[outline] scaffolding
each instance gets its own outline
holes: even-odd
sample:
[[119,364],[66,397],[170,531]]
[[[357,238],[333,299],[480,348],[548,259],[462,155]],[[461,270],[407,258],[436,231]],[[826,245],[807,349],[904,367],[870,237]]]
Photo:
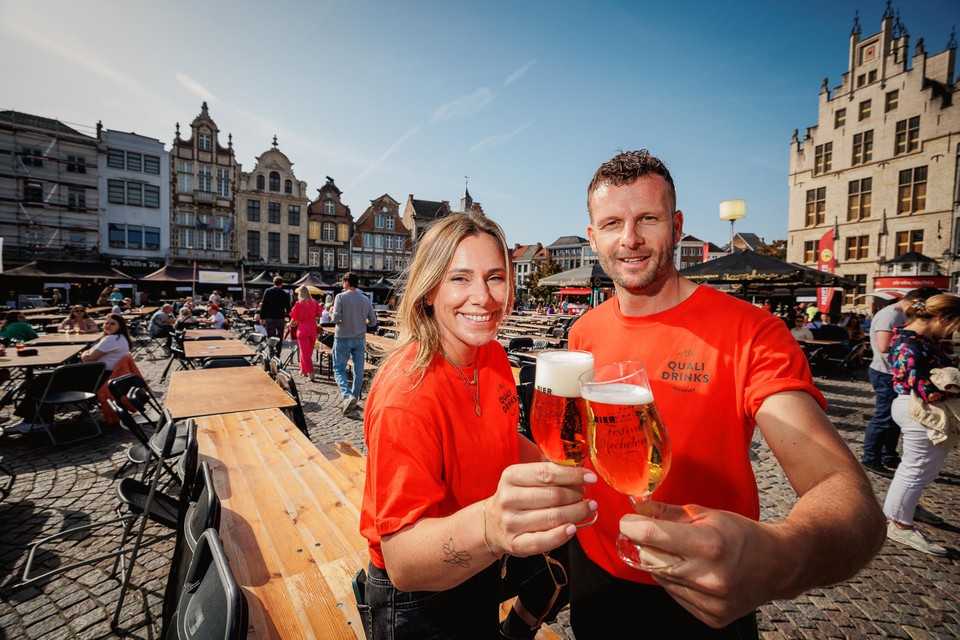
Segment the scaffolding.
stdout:
[[10,111],[0,111],[0,234],[4,239],[4,262],[21,263],[40,259],[78,261],[100,261],[98,154],[105,151],[98,138],[86,135],[56,120]]

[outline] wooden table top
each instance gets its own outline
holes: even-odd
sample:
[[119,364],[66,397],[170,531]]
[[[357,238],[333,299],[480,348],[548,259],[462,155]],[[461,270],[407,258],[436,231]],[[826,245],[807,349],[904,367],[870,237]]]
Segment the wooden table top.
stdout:
[[257,366],[199,370],[179,370],[171,373],[165,404],[172,417],[176,419],[244,411],[295,406],[296,402],[274,382],[267,373]]
[[26,322],[30,324],[37,325],[41,324],[44,325],[54,323],[59,323],[65,320],[67,316],[62,313],[57,314],[40,314],[30,315],[26,317]]
[[200,455],[210,465],[215,488],[222,505],[220,536],[233,573],[249,604],[249,638],[306,638],[355,640],[364,636],[350,582],[356,570],[368,565],[367,541],[359,534],[359,515],[365,477],[365,458],[347,443],[326,445],[319,450],[277,409],[208,416],[197,420]]
[[217,337],[225,339],[236,339],[238,335],[227,329],[186,329],[183,337],[188,340],[205,339],[209,339],[212,337]]
[[45,314],[54,313],[60,311],[60,307],[53,306],[51,307],[43,307],[18,310],[22,313],[28,316],[28,317],[35,314]]
[[390,338],[373,334],[366,334],[365,338],[367,343],[382,349],[388,349],[394,347],[398,341],[394,338]]
[[36,339],[25,342],[26,347],[41,346],[62,345],[91,344],[99,340],[102,334],[100,333],[86,333],[77,334],[62,332],[46,334],[41,335]]
[[192,340],[184,342],[184,350],[186,358],[191,359],[195,358],[216,357],[236,356],[247,357],[252,356],[256,353],[249,345],[242,341],[236,340],[225,339],[223,340]]
[[7,348],[5,356],[0,357],[0,368],[34,367],[41,366],[57,366],[86,349],[86,345],[51,345],[38,349],[38,355],[18,357],[13,348]]
[[157,311],[160,307],[152,306],[147,307],[142,307],[134,308],[130,310],[123,313],[124,316],[141,316],[145,315],[152,314]]

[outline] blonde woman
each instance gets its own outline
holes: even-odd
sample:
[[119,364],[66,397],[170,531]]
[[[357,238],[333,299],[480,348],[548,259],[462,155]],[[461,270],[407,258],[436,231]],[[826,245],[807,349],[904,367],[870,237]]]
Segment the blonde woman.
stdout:
[[929,438],[925,427],[909,417],[911,395],[915,393],[924,404],[937,403],[957,395],[937,388],[931,380],[931,373],[934,369],[955,366],[952,358],[940,347],[940,341],[960,328],[960,297],[942,294],[914,302],[906,311],[908,323],[894,331],[889,350],[889,359],[893,372],[893,391],[898,394],[891,407],[891,415],[901,429],[903,454],[887,493],[883,507],[888,520],[888,538],[930,555],[947,556],[947,549],[935,543],[914,527],[914,515],[923,489],[936,479],[952,445],[948,441],[935,445]]
[[317,321],[321,312],[319,303],[313,299],[307,286],[303,285],[298,291],[298,300],[290,311],[290,331],[295,333],[299,347],[300,357],[300,369],[302,377],[309,377],[312,381],[314,372],[312,356],[318,333],[318,326]]
[[[534,444],[517,434],[518,404],[513,374],[503,347],[494,339],[502,319],[513,305],[509,250],[500,227],[483,215],[453,214],[434,223],[418,244],[398,313],[400,321],[398,344],[380,368],[366,404],[364,430],[368,450],[366,483],[361,517],[361,533],[368,539],[371,560],[362,615],[372,638],[486,638],[493,637],[532,638],[543,620],[551,620],[566,602],[566,543],[596,505],[583,499],[583,484],[597,480],[592,472],[545,462]],[[498,627],[498,603],[519,593],[519,599],[501,631]],[[552,550],[554,558],[545,559],[544,552]]]

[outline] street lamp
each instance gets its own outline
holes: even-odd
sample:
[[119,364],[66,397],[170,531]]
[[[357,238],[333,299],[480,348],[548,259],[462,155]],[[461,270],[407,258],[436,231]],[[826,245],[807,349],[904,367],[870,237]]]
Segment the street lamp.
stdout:
[[720,220],[730,220],[731,235],[730,238],[730,253],[734,253],[734,224],[737,219],[741,219],[745,217],[745,201],[741,199],[739,200],[730,200],[721,202],[719,208]]

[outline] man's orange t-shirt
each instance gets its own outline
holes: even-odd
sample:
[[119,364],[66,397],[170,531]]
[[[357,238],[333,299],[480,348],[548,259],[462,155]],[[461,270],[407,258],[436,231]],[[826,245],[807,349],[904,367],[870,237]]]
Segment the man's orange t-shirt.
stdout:
[[[759,516],[759,495],[749,456],[749,447],[756,423],[755,416],[765,398],[781,391],[803,390],[825,407],[823,395],[813,385],[807,361],[783,320],[734,297],[700,285],[689,298],[669,310],[642,317],[625,317],[620,311],[616,296],[581,317],[570,330],[569,348],[594,352],[596,367],[615,361],[634,360],[644,363],[658,409],[670,436],[673,455],[670,471],[652,499],[675,505],[695,504],[734,512],[756,520]],[[597,523],[578,532],[578,538],[589,558],[609,573],[626,580],[655,584],[649,574],[632,569],[618,557],[615,546],[621,516],[633,512],[627,498],[601,481],[587,490],[600,504]]]
[[[403,374],[415,355],[416,344],[392,357],[378,374],[365,407],[364,433],[368,450],[366,479],[360,522],[361,533],[368,539],[371,560],[375,566],[385,569],[380,543],[381,537],[395,532],[423,518],[446,517],[495,493],[502,471],[508,466],[519,462],[518,403],[512,370],[501,345],[494,340],[479,349],[476,366],[480,367],[478,381],[481,416],[476,415],[473,398],[454,367],[440,355],[435,356],[419,386],[412,389],[410,379]],[[472,368],[465,374],[472,380]]]

